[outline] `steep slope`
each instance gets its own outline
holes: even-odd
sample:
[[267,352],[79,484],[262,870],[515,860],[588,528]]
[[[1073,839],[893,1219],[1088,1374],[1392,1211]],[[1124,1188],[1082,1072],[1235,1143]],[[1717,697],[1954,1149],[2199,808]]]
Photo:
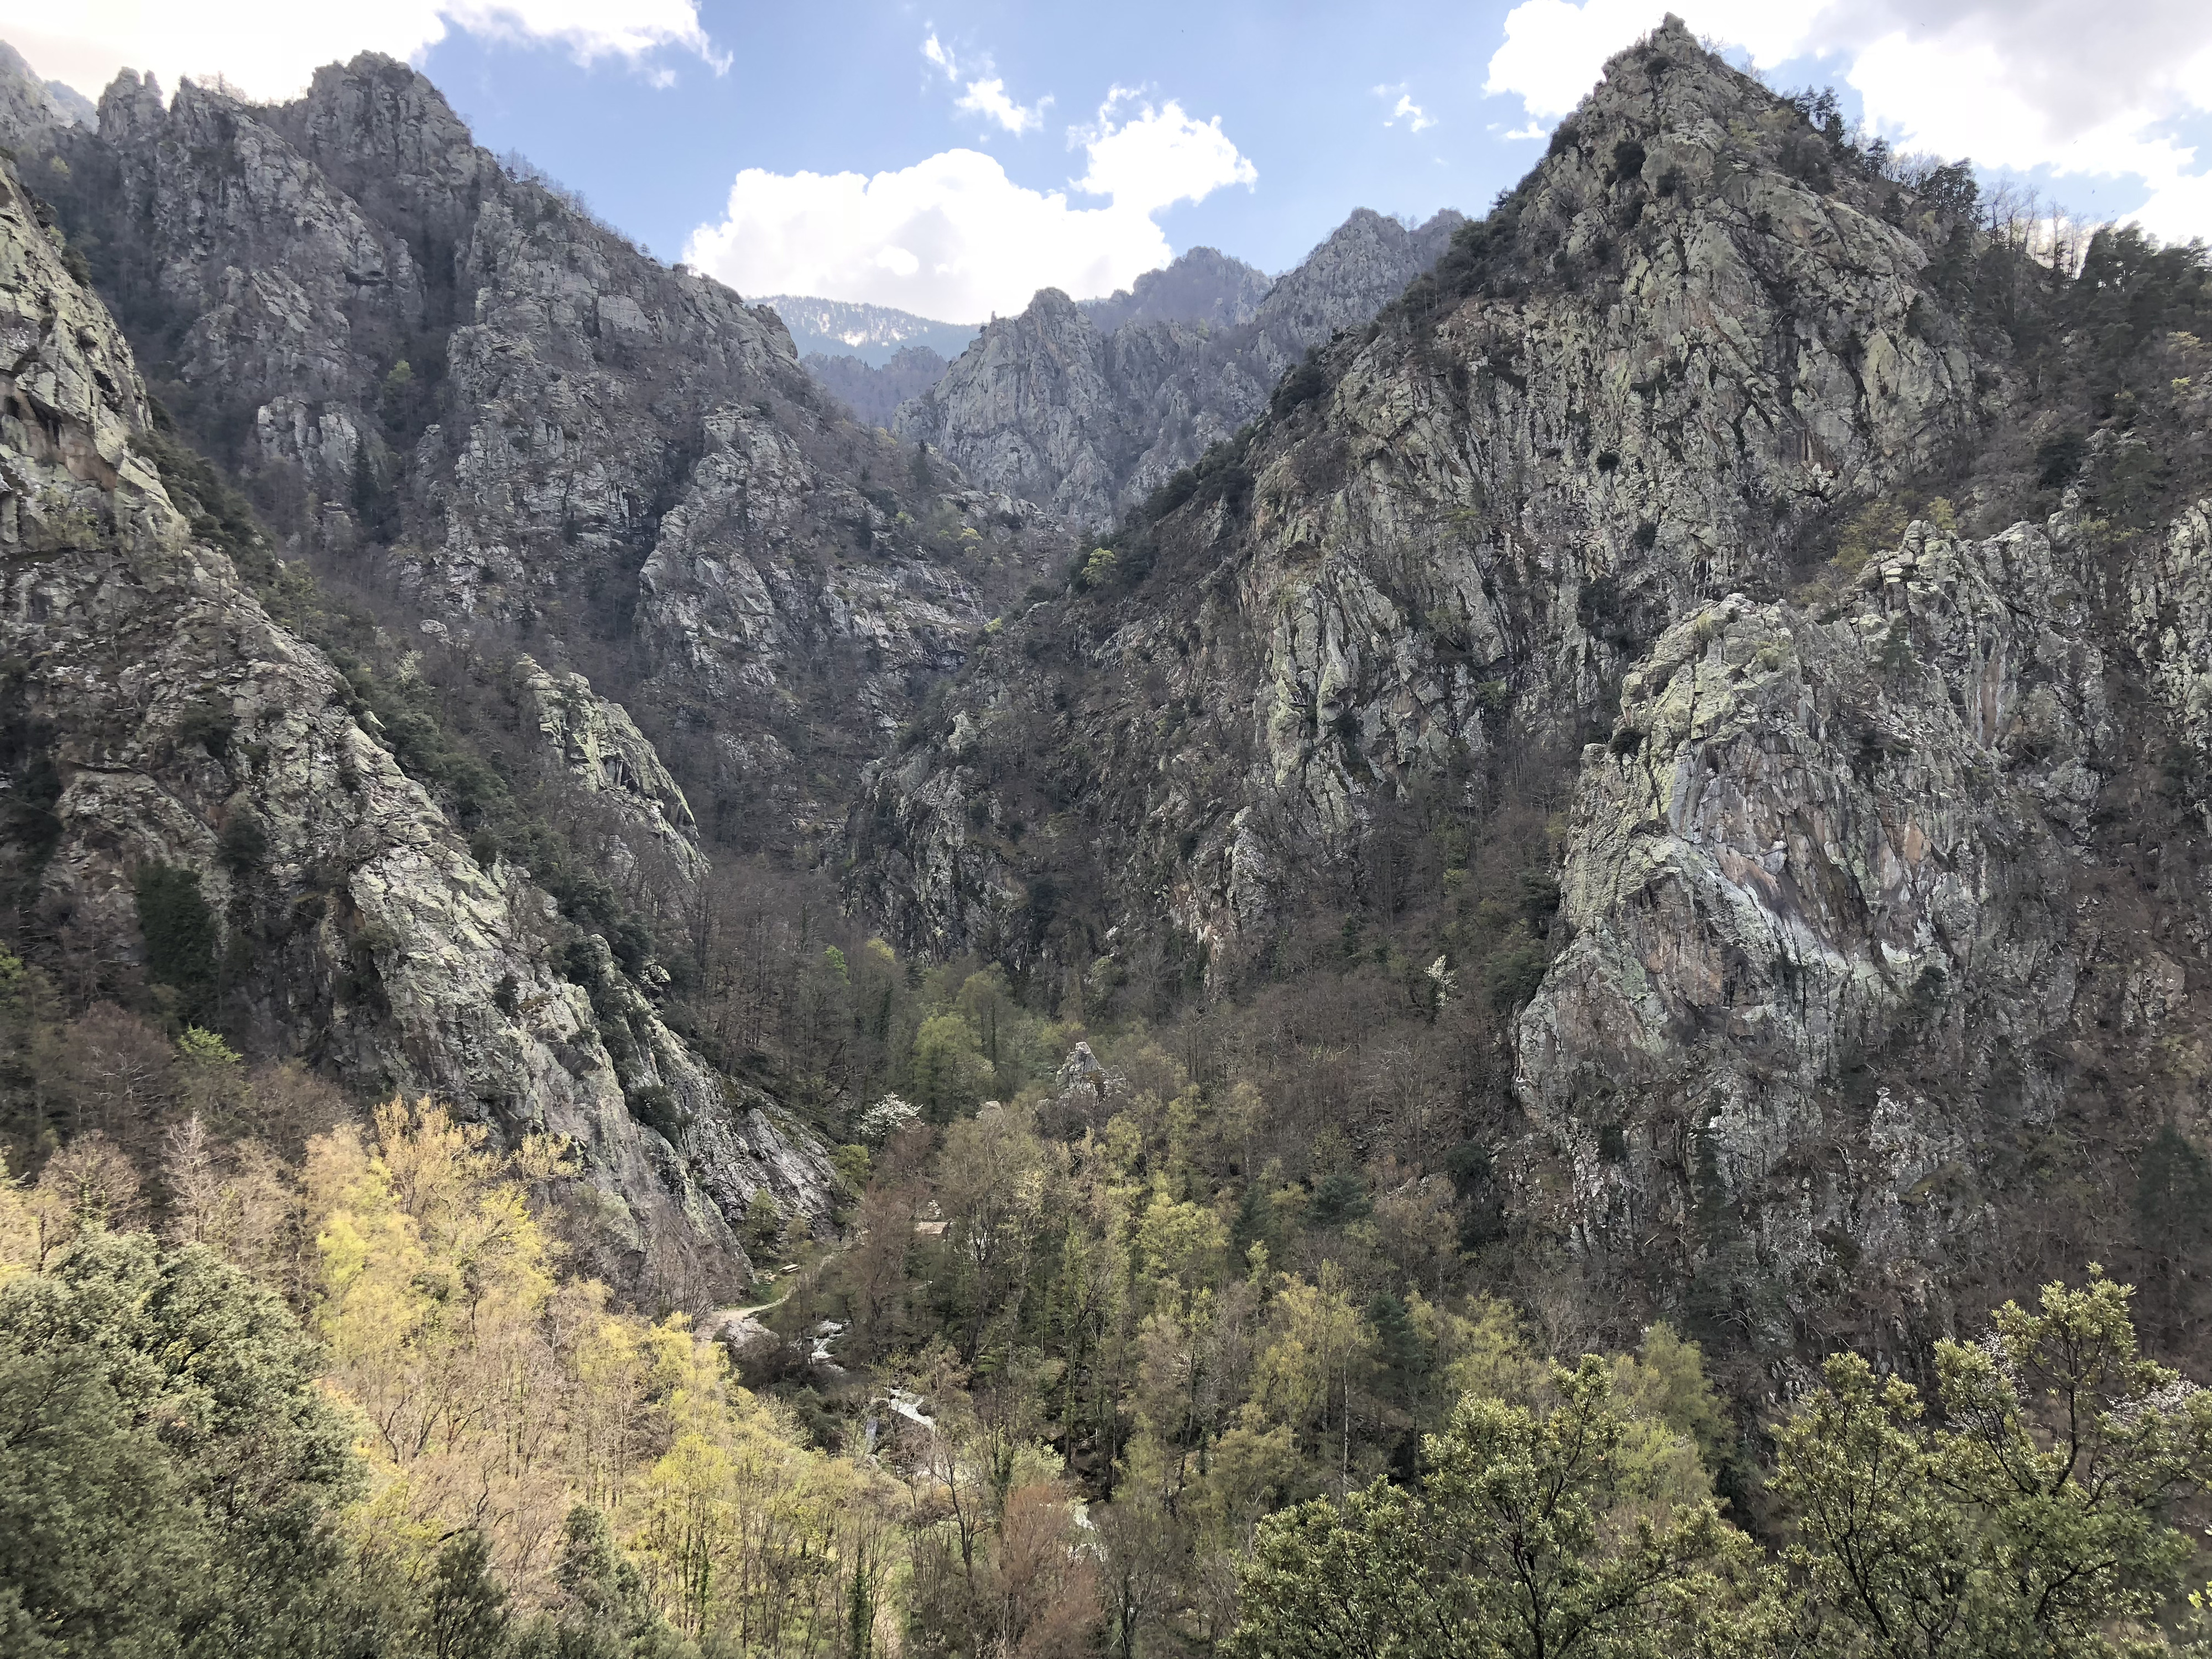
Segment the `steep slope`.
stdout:
[[[2121,1243],[2160,1122],[2202,1123],[2206,921],[2204,529],[2212,471],[2202,378],[2212,288],[2202,256],[2103,238],[2078,278],[1977,228],[1960,173],[1889,174],[1668,25],[1619,59],[1530,178],[1388,311],[1281,384],[1255,430],[1171,480],[1054,597],[995,635],[922,744],[885,761],[854,823],[854,895],[917,949],[984,951],[1080,1004],[1267,985],[1302,927],[1403,957],[1416,1018],[1474,997],[1498,1007],[1511,1091],[1463,1102],[1473,1168],[1495,1169],[1512,1227],[1573,1249],[1589,1272],[1771,1365],[1838,1338],[1901,1346],[1944,1325],[1962,1285],[2021,1284],[2051,1258]],[[1488,853],[1502,826],[1540,849],[1547,817],[1564,863],[1502,864]]]
[[899,405],[933,386],[949,366],[945,359],[927,346],[915,345],[902,347],[879,367],[859,356],[809,352],[801,361],[810,375],[865,425],[889,429]]
[[[1796,538],[1830,509],[1924,468],[1973,430],[1979,411],[1973,362],[1935,317],[1921,243],[1881,215],[1887,185],[1838,175],[1808,180],[1790,172],[1798,142],[1820,143],[1793,110],[1670,31],[1616,66],[1516,195],[1374,325],[1281,386],[1257,434],[1222,447],[1150,505],[1067,592],[998,636],[973,674],[952,738],[887,766],[868,822],[885,854],[866,871],[871,898],[908,939],[962,948],[1022,910],[1021,869],[1066,861],[1100,902],[1093,927],[1166,921],[1223,964],[1248,957],[1316,872],[1353,876],[1380,810],[1432,782],[1468,792],[1474,771],[1530,743],[1575,741],[1605,688],[1662,628],[1718,591],[1786,577]],[[1048,842],[970,835],[987,821],[1060,825]],[[998,340],[1066,313],[1045,300]]]
[[1360,209],[1294,270],[1274,283],[1244,317],[1235,286],[1212,305],[1186,306],[1176,298],[1185,286],[1221,286],[1210,262],[1166,286],[1176,266],[1148,276],[1129,296],[1078,307],[1056,290],[1042,291],[1020,317],[995,320],[933,388],[900,412],[894,428],[902,438],[930,445],[976,482],[1101,528],[1261,411],[1285,369],[1340,330],[1363,325],[1441,253],[1460,216],[1443,212],[1417,230]]
[[[599,936],[568,926],[526,870],[495,856],[483,862],[433,799],[402,771],[346,677],[274,619],[228,557],[198,536],[151,461],[152,416],[130,350],[104,307],[70,274],[12,170],[0,167],[0,324],[9,341],[0,389],[0,547],[9,599],[0,620],[9,810],[0,859],[18,938],[49,945],[99,994],[155,994],[179,1018],[218,1020],[271,1048],[309,1054],[362,1091],[432,1091],[514,1133],[542,1127],[574,1138],[601,1202],[584,1242],[625,1285],[691,1301],[744,1277],[746,1259],[728,1223],[763,1187],[797,1213],[826,1214],[831,1179],[817,1147],[724,1085],[665,1026]],[[633,728],[582,683],[537,673],[526,688],[541,710],[549,769],[579,771],[636,846],[664,842],[677,862],[697,859],[681,796]]]
[[[401,611],[435,619],[463,641],[518,645],[586,671],[645,719],[696,788],[763,805],[742,826],[747,836],[785,842],[831,821],[860,761],[1004,595],[1020,590],[1050,532],[1006,504],[945,490],[887,440],[848,423],[803,373],[779,319],[697,274],[660,267],[540,178],[512,173],[477,146],[430,83],[408,67],[372,55],[322,70],[296,103],[257,107],[187,82],[173,99],[127,74],[103,97],[99,133],[58,133],[50,187],[70,236],[151,364],[157,392],[190,432],[240,475],[288,543]],[[770,605],[775,626],[755,629],[744,692],[690,669],[718,647],[683,632],[696,605],[647,581],[665,518],[678,504],[732,531],[705,553],[734,585]],[[716,435],[733,421],[775,426],[773,477],[752,480]],[[773,549],[741,534],[756,483],[788,501]]]
[[58,81],[40,82],[28,64],[13,47],[0,42],[0,140],[13,145],[42,139],[54,128],[73,125],[89,126],[96,121],[95,111],[82,95]]

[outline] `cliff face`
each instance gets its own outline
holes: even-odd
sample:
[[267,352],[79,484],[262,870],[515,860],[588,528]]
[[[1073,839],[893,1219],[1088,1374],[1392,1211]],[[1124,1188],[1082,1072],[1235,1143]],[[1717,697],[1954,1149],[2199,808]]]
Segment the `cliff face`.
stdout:
[[[726,1221],[763,1186],[801,1214],[826,1214],[831,1179],[813,1143],[750,1098],[737,1098],[671,1034],[595,935],[577,943],[527,872],[496,858],[484,865],[425,790],[404,774],[331,662],[277,623],[226,555],[198,538],[144,452],[149,412],[131,351],[104,307],[67,272],[11,170],[0,169],[0,325],[9,341],[0,396],[0,545],[8,600],[0,617],[11,791],[35,809],[10,813],[5,866],[18,915],[115,984],[150,981],[187,1014],[216,1012],[270,1047],[310,1054],[364,1091],[431,1091],[516,1133],[539,1127],[574,1137],[600,1202],[593,1244],[625,1280],[688,1298],[743,1276],[745,1258]],[[541,716],[546,763],[610,800],[634,843],[658,836],[679,862],[699,858],[683,796],[621,711],[532,665],[526,689]],[[658,1127],[633,1114],[639,1101],[653,1103]]]
[[[1084,867],[1106,923],[1164,916],[1220,962],[1243,956],[1316,870],[1355,864],[1380,809],[1518,745],[1574,738],[1605,688],[1669,622],[1730,587],[1786,580],[1792,541],[1814,517],[1926,466],[1980,418],[1974,362],[1933,318],[1922,245],[1883,216],[1873,185],[1831,177],[1825,189],[1785,168],[1794,111],[1670,33],[1623,60],[1498,217],[1464,233],[1447,264],[1310,376],[1285,382],[1257,437],[1219,451],[1091,576],[1000,637],[980,665],[947,743],[888,763],[866,822],[884,827],[867,891],[908,938],[955,947],[1009,927],[1028,901],[1019,871],[1060,857]],[[1083,336],[1080,315],[1047,296],[972,352],[1073,387],[1093,373],[1090,359],[1048,343]],[[987,799],[1005,801],[1058,754],[1088,757],[1057,784],[1064,842],[975,836]],[[1074,478],[1086,451],[1072,421],[1049,430]],[[1006,804],[991,814],[1036,823],[1040,811]]]
[[[64,169],[40,179],[151,360],[159,392],[194,435],[241,476],[292,549],[315,556],[471,641],[514,643],[582,665],[681,745],[695,783],[774,802],[749,832],[785,842],[834,821],[856,767],[919,687],[913,672],[957,659],[962,640],[1058,545],[1052,527],[1010,503],[944,494],[884,436],[854,427],[805,375],[778,317],[688,270],[662,268],[543,179],[513,173],[477,147],[429,82],[404,65],[369,55],[323,70],[298,102],[256,107],[186,82],[172,100],[127,74],[103,98],[100,131],[55,141]],[[723,678],[688,671],[715,648],[684,631],[700,608],[644,575],[679,555],[659,550],[663,521],[681,503],[684,558],[696,560],[701,521],[725,527],[710,554],[736,588],[769,596],[776,626],[756,632],[740,702]],[[739,534],[756,485],[783,501],[772,551]],[[775,444],[731,449],[725,434],[745,422],[774,428]],[[750,480],[741,460],[757,456],[773,476]],[[823,674],[858,677],[859,698]]]
[[1339,330],[1363,325],[1440,254],[1460,216],[1444,213],[1414,232],[1364,209],[1248,308],[1244,290],[1208,265],[1148,274],[1129,295],[1079,307],[1056,290],[1042,290],[1022,315],[994,322],[934,386],[901,410],[894,428],[902,438],[931,445],[978,483],[1036,501],[1100,529],[1261,410],[1285,370]]

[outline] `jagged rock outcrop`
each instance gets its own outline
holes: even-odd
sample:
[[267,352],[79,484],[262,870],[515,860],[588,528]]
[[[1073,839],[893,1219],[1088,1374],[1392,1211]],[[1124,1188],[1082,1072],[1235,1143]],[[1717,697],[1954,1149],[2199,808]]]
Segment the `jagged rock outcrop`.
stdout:
[[2104,904],[2094,818],[2120,746],[2084,536],[2067,515],[1973,542],[1914,524],[1902,546],[1870,562],[1853,600],[1824,614],[1732,596],[1673,627],[1625,681],[1612,739],[1585,751],[1565,865],[1563,914],[1572,939],[1519,1021],[1517,1091],[1543,1148],[1523,1171],[1534,1207],[1656,1282],[1691,1283],[1703,1271],[1782,1328],[1847,1265],[1911,1310],[1993,1229],[1984,1136],[2049,1126],[2065,1096],[2063,1048],[2097,1033],[2148,1054],[2205,1016],[2173,956],[2182,929],[2143,937]]
[[[885,762],[854,834],[866,847],[855,888],[907,942],[952,951],[979,943],[1079,968],[1110,927],[1173,934],[1218,967],[1243,961],[1316,884],[1356,882],[1371,827],[1418,791],[1477,807],[1483,769],[1529,747],[1573,741],[1613,681],[1665,627],[1723,592],[1788,584],[1796,538],[1821,516],[1929,465],[2006,397],[2002,369],[1972,360],[1925,274],[1938,228],[1884,181],[1804,161],[1799,145],[1822,143],[1794,110],[1670,26],[1620,58],[1522,187],[1372,326],[1339,341],[1304,382],[1288,386],[1253,439],[1213,456],[1066,595],[1011,623],[970,668],[935,743]],[[1080,329],[1045,300],[969,354],[974,366],[1024,329]],[[1093,361],[1042,347],[1007,363],[1065,361],[1071,382]],[[1060,915],[1070,891],[1090,895],[1081,924]]]
[[1083,302],[1082,307],[1101,331],[1109,333],[1129,322],[1177,322],[1203,324],[1211,328],[1232,327],[1251,319],[1273,285],[1264,271],[1207,246],[1188,249],[1166,266],[1139,276],[1130,288],[1105,297]]
[[[1061,548],[1060,528],[1011,506],[971,514],[943,469],[915,470],[910,452],[848,422],[803,372],[780,319],[695,271],[662,267],[540,177],[511,171],[480,149],[431,84],[409,67],[372,54],[322,70],[298,101],[262,107],[187,82],[167,101],[150,81],[124,75],[102,100],[100,131],[56,138],[67,179],[48,192],[90,247],[94,275],[149,349],[163,398],[210,453],[235,469],[290,548],[382,589],[466,643],[518,641],[556,666],[589,660],[605,693],[657,699],[661,729],[679,729],[690,782],[714,793],[773,798],[750,832],[783,842],[835,823],[884,710],[914,696],[913,663],[957,661],[961,641]],[[736,503],[747,489],[719,432],[764,421],[781,435],[757,453],[793,506],[781,530],[787,606],[828,620],[755,647],[743,701],[708,671],[713,642],[680,638],[689,609],[665,611],[643,580],[671,510],[714,494]],[[835,685],[818,671],[824,641],[842,649]],[[882,638],[921,640],[877,665]],[[804,638],[806,657],[768,655],[787,638]],[[812,763],[765,775],[801,749]]]
[[[353,690],[325,658],[276,623],[227,556],[198,539],[138,446],[151,417],[132,355],[103,306],[70,275],[11,170],[0,171],[0,559],[9,785],[42,798],[9,817],[0,865],[31,927],[120,988],[149,977],[276,1048],[309,1054],[362,1091],[429,1091],[511,1133],[542,1127],[574,1138],[599,1202],[592,1241],[615,1271],[662,1294],[696,1297],[743,1276],[746,1260],[728,1222],[763,1185],[792,1212],[826,1215],[833,1181],[817,1146],[752,1097],[737,1097],[671,1033],[595,935],[569,945],[551,898],[512,863],[479,864],[464,837],[356,715]],[[682,797],[630,725],[581,685],[538,673],[530,682],[562,763],[686,846]],[[149,922],[157,888],[172,921]]]
[[[520,689],[543,744],[545,770],[611,815],[602,834],[583,832],[599,868],[622,890],[668,890],[678,906],[706,874],[708,865],[690,805],[658,753],[623,707],[595,695],[583,675],[550,672],[526,654],[515,665]],[[648,859],[657,866],[655,881],[638,866]]]
[[[1340,330],[1363,325],[1441,254],[1461,216],[1445,211],[1416,230],[1361,209],[1241,318],[1238,289],[1187,312],[1175,301],[1180,283],[1157,293],[1147,284],[1177,270],[1148,274],[1129,297],[1078,306],[1055,289],[1042,290],[1021,316],[995,320],[932,388],[900,410],[894,430],[945,454],[974,480],[1101,529],[1264,409],[1284,371]],[[1219,276],[1201,261],[1196,277]]]

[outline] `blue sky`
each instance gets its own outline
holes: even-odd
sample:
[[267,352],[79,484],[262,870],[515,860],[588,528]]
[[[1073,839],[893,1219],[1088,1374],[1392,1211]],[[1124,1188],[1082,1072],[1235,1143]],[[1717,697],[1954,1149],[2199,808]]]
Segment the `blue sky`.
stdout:
[[[656,92],[640,76],[581,70],[556,46],[526,52],[458,33],[430,52],[423,65],[494,148],[518,147],[664,255],[677,258],[693,228],[721,206],[738,163],[780,173],[892,170],[959,145],[991,154],[1019,185],[1062,191],[1086,171],[1084,150],[1069,147],[1066,128],[1091,124],[1111,89],[1127,87],[1220,127],[1258,173],[1254,186],[1230,185],[1164,210],[1158,217],[1176,250],[1208,242],[1273,271],[1294,263],[1355,205],[1424,216],[1441,207],[1485,204],[1541,154],[1541,141],[1504,142],[1499,134],[1523,123],[1517,100],[1480,92],[1505,6],[1464,7],[1448,22],[1435,5],[1411,3],[1346,9],[1321,5],[1130,3],[1114,7],[927,6],[836,0],[800,7],[709,3],[700,15],[732,62],[720,77],[703,64],[678,64],[676,85]],[[1048,97],[1039,129],[1018,134],[955,106],[985,65],[1024,106]],[[1399,95],[1412,96],[1435,125],[1415,133],[1409,118],[1383,125]],[[923,56],[933,36],[962,67],[962,80],[948,78]]]
[[[1132,3],[1099,8],[843,0],[776,5],[699,0],[387,0],[375,7],[301,8],[295,0],[0,0],[0,32],[41,70],[94,93],[122,63],[175,76],[219,71],[252,97],[287,96],[318,63],[369,46],[411,58],[437,82],[490,149],[521,152],[664,258],[691,258],[748,293],[792,291],[878,301],[963,322],[1019,306],[1037,284],[1100,292],[1188,247],[1206,242],[1273,271],[1290,266],[1357,205],[1421,218],[1445,205],[1477,214],[1540,155],[1543,134],[1591,83],[1604,57],[1657,21],[1666,0],[1518,0],[1518,3]],[[1849,109],[1911,146],[1994,162],[2090,217],[2138,212],[2163,235],[2212,234],[2212,5],[2188,0],[1673,0],[1695,27],[1780,84],[1835,83]]]

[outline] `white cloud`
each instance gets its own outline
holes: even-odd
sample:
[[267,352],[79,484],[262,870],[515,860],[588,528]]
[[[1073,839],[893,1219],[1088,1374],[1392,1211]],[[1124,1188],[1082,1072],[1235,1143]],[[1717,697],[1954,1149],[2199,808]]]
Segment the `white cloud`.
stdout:
[[1006,131],[1018,136],[1027,131],[1042,130],[1043,107],[1048,98],[1030,106],[1017,105],[1006,93],[1002,79],[994,77],[969,82],[964,94],[956,100],[956,107],[964,112],[980,114],[998,123]]
[[1091,128],[1071,130],[1071,143],[1082,141],[1088,153],[1089,168],[1076,187],[1087,193],[1111,197],[1116,210],[1133,210],[1147,216],[1182,200],[1198,201],[1221,186],[1255,184],[1256,168],[1221,131],[1218,116],[1204,124],[1188,117],[1173,99],[1156,111],[1149,102],[1139,103],[1139,114],[1117,125],[1113,116],[1119,106],[1139,100],[1135,91],[1113,88]]
[[413,61],[455,27],[489,39],[559,44],[583,64],[616,57],[636,64],[667,48],[691,52],[720,70],[729,60],[716,54],[698,18],[696,0],[628,0],[617,8],[597,0],[382,0],[377,6],[300,3],[298,0],[73,0],[57,8],[50,0],[0,0],[0,33],[45,76],[58,78],[94,99],[123,67],[153,72],[170,88],[183,76],[222,77],[252,98],[276,100],[304,88],[315,68],[369,49]]
[[[889,305],[930,317],[964,323],[1023,309],[1038,288],[1058,287],[1078,299],[1109,294],[1169,261],[1172,251],[1154,216],[1177,201],[1199,199],[1227,185],[1255,183],[1256,171],[1214,121],[1197,122],[1172,100],[1157,109],[1117,88],[1091,127],[1070,134],[1085,151],[1088,168],[1072,190],[1108,198],[1103,207],[1072,206],[1067,191],[1032,190],[1015,183],[993,156],[957,148],[897,172],[781,175],[751,167],[737,175],[722,222],[695,229],[684,258],[744,293],[788,293]],[[1133,102],[1137,112],[1117,120],[1117,112]]]
[[1377,97],[1389,98],[1393,94],[1397,94],[1395,105],[1384,120],[1385,126],[1395,126],[1400,120],[1407,121],[1409,131],[1418,133],[1437,124],[1423,108],[1413,101],[1403,83],[1394,85],[1378,85],[1371,89]]
[[2212,235],[2212,177],[2167,130],[2177,118],[2212,111],[2212,7],[2196,0],[1523,0],[1505,18],[1504,40],[1490,62],[1486,92],[1518,95],[1531,117],[1552,120],[1568,112],[1597,80],[1605,60],[1675,10],[1695,32],[1745,51],[1762,69],[1807,56],[1827,59],[1861,96],[1867,120],[1904,148],[1971,157],[1984,167],[2142,179],[2151,196],[2135,216],[2162,238]]
[[[1052,101],[1049,95],[1026,107],[1016,102],[1006,91],[1003,79],[990,74],[991,62],[986,56],[979,77],[967,81],[963,94],[956,100],[955,107],[964,112],[981,115],[1014,136],[1042,129],[1043,108]],[[955,55],[933,33],[927,36],[921,49],[925,59],[942,70],[948,81],[959,82],[962,75]]]

